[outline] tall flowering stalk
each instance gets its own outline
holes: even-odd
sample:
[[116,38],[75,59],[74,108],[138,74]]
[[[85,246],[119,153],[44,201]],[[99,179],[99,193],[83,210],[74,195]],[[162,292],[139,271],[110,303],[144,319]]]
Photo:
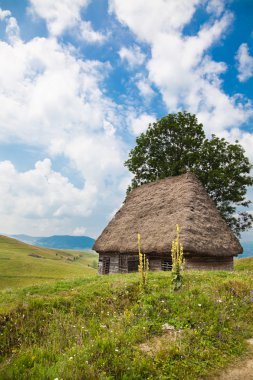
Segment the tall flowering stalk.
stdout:
[[183,246],[180,242],[180,228],[178,223],[176,226],[176,240],[172,240],[172,247],[171,251],[172,255],[172,283],[174,290],[177,290],[181,288],[183,279],[182,272],[183,266],[184,268],[185,260],[183,254]]
[[139,272],[141,276],[141,280],[140,285],[143,289],[145,287],[147,282],[147,278],[149,267],[149,263],[147,258],[146,255],[141,252],[141,237],[139,233],[138,234],[138,245],[139,259],[138,272]]

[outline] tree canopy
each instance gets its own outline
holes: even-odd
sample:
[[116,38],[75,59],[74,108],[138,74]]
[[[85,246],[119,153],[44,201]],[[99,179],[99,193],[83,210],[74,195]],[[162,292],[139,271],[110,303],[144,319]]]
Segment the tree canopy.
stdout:
[[[252,203],[246,199],[247,187],[253,185],[253,177],[249,174],[252,166],[245,154],[243,147],[237,141],[233,144],[229,143],[225,139],[212,135],[210,139],[206,138],[203,126],[197,119],[195,115],[185,112],[180,112],[176,114],[170,114],[149,126],[146,132],[141,134],[136,140],[136,145],[130,152],[125,165],[134,175],[132,182],[127,191],[146,183],[171,176],[176,176],[189,171],[195,173],[215,203],[222,216],[237,236],[242,232],[252,227],[253,221],[252,215],[244,210]],[[240,211],[236,212],[238,206]]]

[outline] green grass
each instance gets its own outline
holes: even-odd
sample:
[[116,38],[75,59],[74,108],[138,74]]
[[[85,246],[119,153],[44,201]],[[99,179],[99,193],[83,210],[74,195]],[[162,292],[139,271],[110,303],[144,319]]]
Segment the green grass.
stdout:
[[[72,251],[41,248],[32,246],[11,238],[0,236],[0,290],[9,290],[47,282],[53,282],[61,279],[82,277],[85,275],[97,273],[95,268],[98,256],[94,253],[79,251]],[[40,258],[29,255],[31,255],[39,255]]]
[[[138,274],[103,276],[89,276],[85,278],[59,282],[22,289],[13,290],[11,294],[6,291],[2,293],[2,314],[0,314],[0,379],[68,379],[75,380],[90,379],[116,380],[161,379],[191,380],[204,378],[218,368],[223,367],[247,351],[246,339],[253,336],[253,284],[252,259],[248,260],[246,269],[242,268],[241,262],[236,263],[238,269],[234,272],[204,272],[190,271],[184,274],[184,286],[179,292],[173,292],[171,288],[171,274],[167,272],[149,273],[148,284],[145,292],[140,290]],[[174,331],[164,332],[163,327],[166,323],[175,327]]]
[[244,258],[237,260],[235,260],[235,269],[238,270],[246,270],[253,271],[253,257],[247,257],[249,258]]

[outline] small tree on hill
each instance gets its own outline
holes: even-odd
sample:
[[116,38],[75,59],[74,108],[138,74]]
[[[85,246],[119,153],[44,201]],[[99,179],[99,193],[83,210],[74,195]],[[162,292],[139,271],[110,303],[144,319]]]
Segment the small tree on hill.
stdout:
[[214,135],[208,140],[205,135],[202,124],[198,122],[195,115],[185,112],[180,112],[176,114],[170,114],[149,126],[146,132],[141,134],[136,140],[136,145],[131,151],[125,165],[134,175],[132,182],[127,192],[140,185],[170,176],[180,175],[188,171],[195,173],[213,200],[224,219],[237,236],[242,232],[252,227],[253,219],[252,215],[243,210],[236,215],[237,207],[248,207],[251,202],[246,199],[247,187],[253,185],[253,177],[249,175],[252,167],[241,145],[237,141],[233,144],[228,143],[224,138],[219,138]]

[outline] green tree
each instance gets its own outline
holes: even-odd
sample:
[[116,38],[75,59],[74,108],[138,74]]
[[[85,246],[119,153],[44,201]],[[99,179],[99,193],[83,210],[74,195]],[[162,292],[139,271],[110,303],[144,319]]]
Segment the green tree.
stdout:
[[243,210],[237,213],[237,206],[240,210],[252,203],[246,199],[247,187],[253,185],[253,177],[249,175],[252,166],[245,154],[244,150],[237,140],[234,144],[228,143],[225,139],[212,135],[210,139],[206,138],[202,124],[198,122],[195,115],[185,112],[180,112],[176,114],[170,114],[149,126],[146,132],[141,134],[136,140],[136,146],[130,151],[128,160],[124,164],[134,175],[131,185],[129,186],[128,191],[143,184],[167,177],[179,175],[189,171],[195,173],[215,203],[222,216],[237,236],[242,232],[252,227],[253,219],[252,215]]

